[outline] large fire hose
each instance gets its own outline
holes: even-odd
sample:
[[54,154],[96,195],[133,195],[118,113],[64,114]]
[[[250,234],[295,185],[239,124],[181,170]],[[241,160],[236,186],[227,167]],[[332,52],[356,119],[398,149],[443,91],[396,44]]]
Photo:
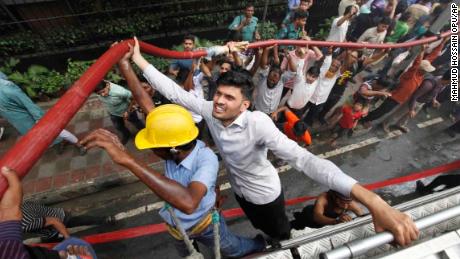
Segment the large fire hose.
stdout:
[[[16,171],[21,179],[24,177],[49,146],[77,112],[95,88],[98,83],[101,82],[106,74],[128,50],[128,43],[134,44],[131,39],[114,46],[106,51],[72,86],[60,99],[27,134],[22,137],[0,160],[0,167],[7,166]],[[280,45],[313,46],[324,47],[331,46],[345,48],[353,48],[360,49],[364,48],[373,49],[385,49],[406,48],[418,45],[434,42],[441,38],[449,37],[452,33],[446,32],[438,36],[429,37],[414,41],[392,44],[378,44],[343,42],[307,41],[303,40],[270,40],[257,42],[249,44],[248,48],[256,48],[268,46],[276,44]],[[196,58],[207,55],[206,49],[192,52],[181,52],[164,49],[148,44],[144,42],[140,42],[140,47],[143,52],[160,57],[178,59],[189,59]],[[0,175],[0,197],[2,197],[7,187],[6,179]]]

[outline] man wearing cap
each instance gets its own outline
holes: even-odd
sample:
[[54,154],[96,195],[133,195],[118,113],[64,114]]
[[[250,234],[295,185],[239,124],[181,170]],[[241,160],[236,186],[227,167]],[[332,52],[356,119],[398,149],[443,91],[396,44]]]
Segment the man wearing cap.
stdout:
[[[173,104],[166,104],[154,109],[153,101],[146,97],[150,101],[139,104],[148,115],[146,119],[146,128],[141,130],[136,136],[135,144],[138,149],[150,149],[158,156],[165,160],[165,174],[163,175],[153,170],[130,155],[115,135],[104,129],[98,129],[87,136],[80,142],[87,148],[99,147],[105,149],[114,162],[127,168],[151,189],[156,194],[168,204],[158,212],[167,224],[168,231],[176,240],[175,244],[180,256],[185,257],[191,252],[187,250],[182,230],[184,230],[188,237],[212,248],[214,244],[213,210],[216,199],[216,193],[215,189],[218,171],[218,160],[215,154],[201,141],[197,139],[199,131],[194,122],[190,113],[183,107]],[[250,253],[261,251],[266,247],[262,236],[251,239],[237,236],[229,231],[223,218],[219,217],[219,226],[220,248],[223,255],[227,257],[240,257]],[[143,94],[147,94],[144,90]]]
[[[364,126],[368,128],[372,127],[371,122],[376,120],[389,113],[393,113],[396,108],[406,103],[421,84],[426,74],[434,71],[435,69],[431,64],[432,61],[438,57],[444,45],[450,37],[446,37],[433,51],[424,58],[425,50],[425,46],[423,46],[421,52],[416,59],[411,67],[404,73],[400,77],[398,86],[391,92],[391,96],[384,101],[378,108],[370,112],[362,121]],[[388,121],[386,121],[382,124],[384,131],[389,132]]]

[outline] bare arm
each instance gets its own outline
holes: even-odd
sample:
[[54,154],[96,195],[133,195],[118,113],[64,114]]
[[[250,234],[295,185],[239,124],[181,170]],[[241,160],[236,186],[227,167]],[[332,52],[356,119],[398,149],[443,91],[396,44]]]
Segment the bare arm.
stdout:
[[353,201],[352,201],[349,206],[349,210],[353,212],[356,216],[361,216],[363,215],[363,211],[357,202]]
[[45,226],[48,227],[52,227],[55,229],[66,238],[70,237],[70,235],[67,229],[60,219],[53,217],[46,217],[45,220]]
[[155,107],[151,97],[148,94],[142,87],[141,82],[140,82],[131,65],[129,60],[132,55],[132,47],[130,47],[130,51],[121,59],[118,64],[120,72],[127,82],[133,96],[136,101],[144,112],[146,115]]
[[186,91],[190,91],[190,90],[194,89],[193,76],[196,66],[195,62],[194,64],[193,62],[192,65],[191,70],[190,70],[184,83],[184,88]]
[[325,209],[328,203],[327,201],[326,194],[322,193],[318,198],[315,204],[313,214],[313,218],[316,223],[323,225],[333,225],[337,224],[337,222],[335,218],[331,218],[324,215]]
[[271,50],[267,47],[266,46],[263,50],[263,51],[260,64],[260,68],[262,69],[266,69],[268,64],[268,58],[270,51]]

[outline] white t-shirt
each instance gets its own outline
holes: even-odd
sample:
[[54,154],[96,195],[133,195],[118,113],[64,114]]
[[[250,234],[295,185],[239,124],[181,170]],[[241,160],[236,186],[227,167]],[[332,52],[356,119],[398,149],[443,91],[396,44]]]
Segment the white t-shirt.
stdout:
[[297,109],[302,109],[308,102],[315,91],[318,84],[318,80],[316,80],[311,84],[307,83],[306,80],[305,74],[299,66],[296,75],[294,79],[294,86],[291,94],[287,102],[290,108]]
[[[298,57],[295,52],[295,50],[290,51],[289,54],[293,61],[296,66],[295,69],[297,72],[299,68],[301,69],[302,73],[304,73],[313,65],[315,61],[317,61],[322,57],[316,54],[313,50],[309,49],[308,49],[303,59]],[[294,82],[295,78],[294,77],[290,77],[290,79],[289,79],[285,82],[284,87],[291,89],[294,87]],[[281,69],[284,71],[290,70],[288,68],[288,61],[286,57],[281,64]]]
[[310,99],[310,100],[313,104],[318,105],[326,102],[329,95],[336,81],[340,74],[340,71],[337,71],[335,75],[331,78],[329,78],[325,77],[326,72],[328,71],[332,63],[332,55],[327,55],[320,69],[320,75],[317,81],[319,81],[317,86],[313,94]]
[[327,41],[344,42],[346,38],[347,31],[349,26],[349,20],[344,21],[340,26],[337,25],[339,20],[344,16],[340,16],[340,17],[335,18],[332,23],[329,35],[327,39]]

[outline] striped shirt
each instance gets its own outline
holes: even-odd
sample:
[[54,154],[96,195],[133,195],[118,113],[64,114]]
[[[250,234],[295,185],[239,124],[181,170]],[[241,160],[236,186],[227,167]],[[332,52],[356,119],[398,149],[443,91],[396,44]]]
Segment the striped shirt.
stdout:
[[0,259],[29,259],[30,257],[25,247],[22,242],[22,234],[20,221],[7,221],[5,222],[0,222]]
[[25,233],[31,232],[32,233],[37,233],[45,237],[51,238],[52,237],[59,234],[57,230],[51,227],[45,227],[46,217],[52,217],[57,218],[64,222],[65,216],[64,209],[60,208],[51,208],[35,202],[25,201],[21,207],[23,215],[23,218],[21,222],[22,228]]

